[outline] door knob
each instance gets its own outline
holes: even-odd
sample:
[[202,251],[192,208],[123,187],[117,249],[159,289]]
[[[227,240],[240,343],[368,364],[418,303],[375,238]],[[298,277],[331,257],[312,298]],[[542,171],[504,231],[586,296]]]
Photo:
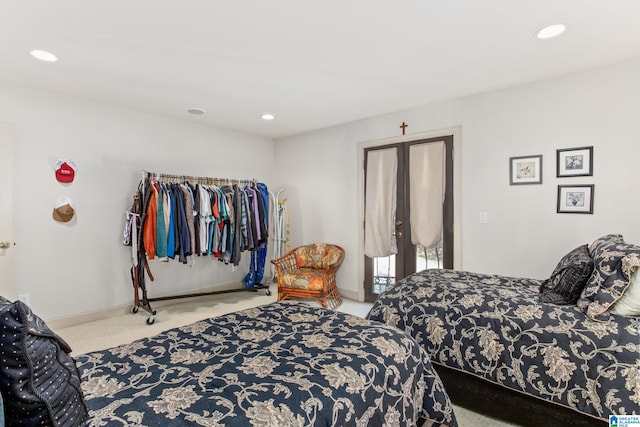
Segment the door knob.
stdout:
[[396,235],[397,238],[401,238],[403,237],[403,233],[400,231],[401,232],[397,232]]
[[11,244],[9,241],[3,241],[5,242],[0,242],[0,249],[5,249],[10,248]]

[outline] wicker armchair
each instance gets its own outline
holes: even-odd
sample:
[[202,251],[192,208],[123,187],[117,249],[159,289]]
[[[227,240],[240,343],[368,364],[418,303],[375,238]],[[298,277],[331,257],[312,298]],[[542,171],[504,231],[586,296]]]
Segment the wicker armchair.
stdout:
[[312,298],[318,301],[325,308],[335,309],[342,304],[342,299],[336,286],[335,275],[345,256],[344,248],[333,244],[315,243],[295,248],[280,258],[270,261],[277,267],[278,289],[278,301],[293,298]]

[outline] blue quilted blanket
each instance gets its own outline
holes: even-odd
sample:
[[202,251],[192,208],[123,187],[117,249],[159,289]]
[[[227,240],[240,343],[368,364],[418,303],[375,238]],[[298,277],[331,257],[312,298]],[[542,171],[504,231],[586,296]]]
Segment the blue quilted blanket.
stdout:
[[539,280],[527,279],[444,270],[425,270],[397,282],[378,298],[367,317],[396,327],[411,334],[430,354],[432,362],[466,372],[517,391],[568,407],[588,415],[605,420],[612,414],[640,414],[640,318],[612,315],[604,322],[590,321],[577,306],[561,306],[539,302]]
[[302,303],[282,302],[245,310],[170,330],[156,336],[106,350],[79,356],[77,360],[89,413],[88,426],[167,426],[182,425],[227,426],[410,426],[416,425],[457,426],[449,399],[424,350],[409,336],[389,326],[342,313],[310,307]]

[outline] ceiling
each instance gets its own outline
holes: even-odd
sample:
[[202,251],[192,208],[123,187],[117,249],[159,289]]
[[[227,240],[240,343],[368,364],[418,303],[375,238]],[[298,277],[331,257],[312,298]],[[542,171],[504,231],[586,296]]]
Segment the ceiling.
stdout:
[[[640,0],[276,0],[173,0],[0,0],[0,79],[217,127],[278,138],[374,116],[640,57]],[[545,25],[567,23],[568,31],[554,40],[537,40],[533,34]],[[32,49],[49,50],[60,59],[55,63],[40,62],[28,55]],[[197,116],[185,112],[192,107],[205,109],[207,114]],[[262,113],[272,113],[276,120],[262,121]]]

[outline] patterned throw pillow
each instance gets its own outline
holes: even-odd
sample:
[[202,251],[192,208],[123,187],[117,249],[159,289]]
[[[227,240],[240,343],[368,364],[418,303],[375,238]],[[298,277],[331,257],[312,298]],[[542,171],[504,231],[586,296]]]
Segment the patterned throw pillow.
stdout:
[[338,247],[334,245],[327,245],[325,254],[323,255],[322,262],[322,267],[325,269],[331,267],[336,265],[342,255],[342,250]]
[[587,244],[584,244],[571,251],[563,257],[555,268],[549,279],[545,280],[540,287],[540,301],[562,305],[574,305],[578,300],[585,285],[593,272],[594,266],[593,260],[589,254]]
[[295,250],[295,254],[297,266],[301,268],[307,268],[322,269],[323,267],[322,261],[326,251],[326,244],[322,243],[315,243],[299,247]]
[[21,301],[12,302],[0,296],[0,379],[0,389],[3,398],[5,421],[7,427],[32,425],[73,427],[83,425],[87,417],[87,411],[80,385],[80,377],[74,361],[69,354],[71,350],[66,342],[47,327],[45,323],[38,317]]
[[591,256],[594,260],[594,271],[583,291],[577,304],[587,315],[591,320],[606,320],[606,313],[624,294],[629,287],[632,273],[640,266],[640,246],[625,243],[620,239],[598,240],[592,246]]

